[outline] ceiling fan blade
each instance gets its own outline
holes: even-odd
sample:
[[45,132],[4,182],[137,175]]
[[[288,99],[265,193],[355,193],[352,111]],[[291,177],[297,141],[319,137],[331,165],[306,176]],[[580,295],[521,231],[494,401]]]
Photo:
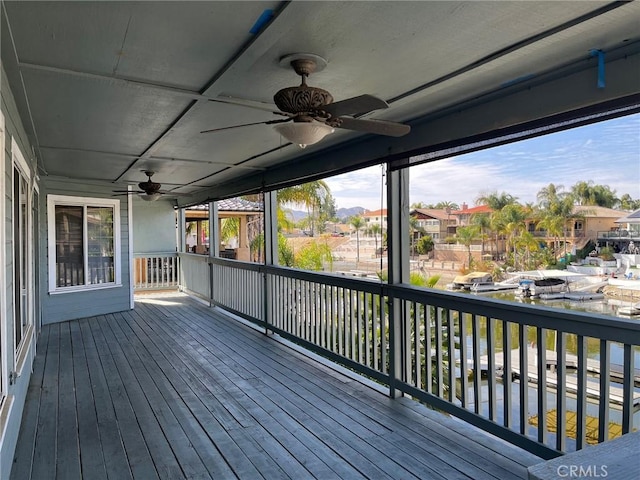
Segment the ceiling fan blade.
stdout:
[[228,96],[218,96],[218,97],[209,99],[209,101],[234,105],[246,107],[270,112],[277,115],[285,116],[289,116],[289,114],[282,112],[277,109],[276,105],[268,103],[239,98]]
[[289,118],[259,122],[250,123],[218,128],[202,131],[199,133],[208,133],[221,131],[248,126],[266,124],[274,124],[287,122],[293,120],[293,116]]
[[388,104],[383,100],[371,95],[366,94],[332,103],[322,107],[323,110],[329,113],[334,117],[339,117],[343,115],[349,115],[353,116],[365,114],[375,110],[388,108]]
[[166,191],[163,190],[156,192],[162,195],[173,196],[191,196],[191,194],[187,193],[182,193],[170,191]]
[[122,195],[133,194],[145,193],[144,191],[136,190],[113,190],[112,192],[116,194]]
[[345,129],[370,133],[374,134],[398,137],[403,136],[409,133],[411,129],[411,126],[399,123],[379,120],[356,119],[348,117],[341,117],[340,119],[342,123],[339,127]]

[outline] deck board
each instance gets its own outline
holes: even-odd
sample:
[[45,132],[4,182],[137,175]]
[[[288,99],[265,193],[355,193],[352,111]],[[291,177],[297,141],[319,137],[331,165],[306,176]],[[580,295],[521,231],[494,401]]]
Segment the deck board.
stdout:
[[336,478],[507,479],[527,478],[526,468],[541,459],[458,421],[404,398],[393,400],[357,380],[314,360],[272,338],[186,296],[177,294],[137,297],[135,310],[42,327],[11,478],[17,479],[63,478],[272,479]]

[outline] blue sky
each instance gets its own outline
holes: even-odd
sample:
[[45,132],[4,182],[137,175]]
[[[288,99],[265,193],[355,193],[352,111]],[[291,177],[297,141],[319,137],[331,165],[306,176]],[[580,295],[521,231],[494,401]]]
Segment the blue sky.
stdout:
[[[564,186],[567,191],[578,181],[592,181],[596,184],[608,185],[619,196],[627,192],[635,199],[640,199],[640,113],[494,148],[455,157],[411,168],[410,173],[411,184],[410,202],[436,203],[440,201],[451,201],[461,204],[465,202],[472,206],[479,195],[493,191],[510,193],[523,203],[536,201],[536,195],[539,190],[550,183]],[[372,210],[380,208],[381,177],[382,167],[374,167],[326,179],[336,200],[337,208],[359,206]]]

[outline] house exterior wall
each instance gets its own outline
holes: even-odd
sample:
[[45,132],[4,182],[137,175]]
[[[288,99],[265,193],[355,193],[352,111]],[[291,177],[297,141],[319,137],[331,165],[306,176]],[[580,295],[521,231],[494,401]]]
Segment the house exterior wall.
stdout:
[[[118,286],[102,289],[50,294],[48,282],[48,236],[47,197],[52,194],[96,198],[112,198],[113,184],[107,183],[86,185],[70,183],[66,180],[50,177],[38,178],[43,173],[38,170],[34,152],[28,140],[23,119],[19,116],[13,93],[4,69],[0,67],[0,210],[2,217],[0,224],[0,350],[0,478],[9,478],[20,427],[40,325],[130,309],[131,305],[129,204],[127,197],[122,198],[119,205],[120,233],[120,257],[115,261],[120,262],[121,280]],[[16,350],[14,343],[16,286],[14,280],[14,209],[14,168],[18,163],[25,172],[28,180],[25,213],[27,229],[26,263],[28,272],[26,276],[26,313],[29,322],[23,329],[20,348]],[[163,213],[169,232],[166,238],[154,236],[154,244],[158,247],[175,249],[175,220],[167,221],[174,210],[170,207]],[[141,213],[140,220],[148,218]],[[148,238],[144,242],[152,244]]]
[[160,200],[153,202],[147,202],[134,198],[133,201],[133,219],[132,223],[133,241],[133,254],[164,253],[177,252],[176,213],[171,202]]
[[[30,376],[32,362],[35,355],[35,347],[38,325],[36,315],[39,310],[35,307],[30,315],[31,328],[26,331],[20,352],[16,354],[14,343],[14,309],[15,287],[14,283],[13,200],[13,173],[15,156],[19,153],[33,179],[36,171],[26,133],[17,111],[14,97],[8,83],[4,68],[0,68],[0,158],[0,210],[2,214],[0,225],[0,272],[1,276],[0,281],[0,350],[1,354],[0,371],[0,478],[9,478]],[[30,295],[34,295],[37,277],[30,277],[27,287]],[[34,248],[32,239],[26,249]]]
[[45,178],[42,183],[41,196],[41,216],[42,220],[40,225],[41,251],[41,275],[44,275],[44,284],[42,290],[43,324],[48,324],[86,317],[127,310],[131,308],[130,299],[130,292],[131,286],[129,260],[130,251],[129,246],[129,231],[128,198],[123,196],[120,200],[120,258],[115,260],[120,262],[121,274],[121,285],[100,289],[59,293],[49,293],[49,279],[47,274],[48,264],[48,239],[47,197],[52,194],[82,197],[103,198],[112,198],[113,184],[82,184],[70,183],[66,180]]

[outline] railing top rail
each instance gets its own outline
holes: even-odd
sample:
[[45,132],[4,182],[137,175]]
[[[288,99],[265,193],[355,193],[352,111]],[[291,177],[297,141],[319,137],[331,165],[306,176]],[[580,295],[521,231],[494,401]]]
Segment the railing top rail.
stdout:
[[175,257],[179,256],[177,252],[173,251],[174,252],[148,252],[144,253],[134,252],[133,255],[134,258],[138,258],[165,257]]
[[640,345],[640,322],[594,313],[564,310],[538,305],[523,305],[503,300],[484,297],[479,298],[472,295],[417,287],[410,285],[386,285],[385,289],[389,295],[406,300],[418,302],[449,309],[504,320],[515,323],[533,326],[591,337],[635,345]]
[[523,305],[503,300],[412,286],[407,284],[391,285],[373,280],[356,277],[348,277],[335,274],[296,270],[292,268],[249,263],[235,260],[215,258],[192,254],[185,254],[193,257],[206,259],[212,264],[301,280],[318,284],[322,284],[385,296],[389,296],[448,309],[526,325],[634,345],[640,345],[640,322],[600,314],[566,310],[536,305]]

